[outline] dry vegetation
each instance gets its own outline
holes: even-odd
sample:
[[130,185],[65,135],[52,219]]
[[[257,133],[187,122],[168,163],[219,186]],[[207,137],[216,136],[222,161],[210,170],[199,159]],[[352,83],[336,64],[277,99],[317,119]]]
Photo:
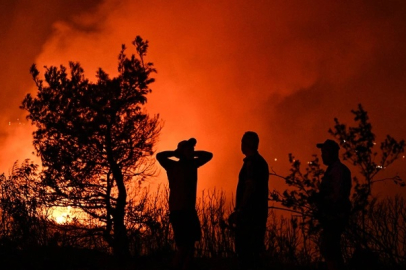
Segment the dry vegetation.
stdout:
[[[111,250],[103,238],[99,227],[89,219],[86,224],[73,217],[63,224],[56,223],[37,196],[32,196],[36,191],[35,178],[27,178],[30,173],[15,167],[11,177],[1,176],[0,258],[3,266],[8,266],[14,269],[165,269],[173,253],[175,247],[168,217],[168,188],[162,187],[152,192],[148,189],[140,189],[128,203],[126,221],[132,257],[125,263],[118,264],[111,255]],[[353,269],[363,268],[374,259],[373,270],[379,267],[395,269],[406,266],[406,201],[401,196],[372,201],[364,220],[363,231],[359,231],[361,220],[360,216],[353,216],[349,227],[343,238],[343,247],[346,260]],[[266,239],[266,249],[263,254],[264,265],[266,269],[319,269],[321,262],[318,250],[318,234],[311,232],[300,216],[296,215],[281,217],[270,209]],[[202,240],[196,245],[197,269],[233,269],[237,263],[233,247],[233,232],[227,225],[227,218],[233,207],[226,204],[226,196],[221,190],[214,190],[203,191],[198,200],[197,207],[202,227]],[[358,250],[356,244],[361,233],[368,242],[369,250]]]

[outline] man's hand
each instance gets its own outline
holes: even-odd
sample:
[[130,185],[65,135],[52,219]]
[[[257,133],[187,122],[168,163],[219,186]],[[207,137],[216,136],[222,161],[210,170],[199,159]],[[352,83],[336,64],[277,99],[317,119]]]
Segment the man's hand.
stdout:
[[229,225],[234,228],[237,227],[240,220],[240,211],[237,210],[230,214],[229,218],[228,219]]
[[179,149],[177,149],[173,151],[173,156],[177,158],[180,158],[180,153]]

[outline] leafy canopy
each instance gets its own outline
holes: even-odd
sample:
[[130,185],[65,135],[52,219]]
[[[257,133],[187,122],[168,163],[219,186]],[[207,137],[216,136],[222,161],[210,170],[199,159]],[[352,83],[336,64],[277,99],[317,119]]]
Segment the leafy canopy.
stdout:
[[115,238],[120,238],[125,250],[125,230],[124,221],[128,190],[135,183],[154,173],[153,148],[161,129],[159,116],[150,117],[143,108],[151,91],[150,86],[155,80],[150,76],[156,72],[152,64],[144,60],[148,47],[148,42],[137,36],[133,43],[138,54],[129,57],[125,54],[126,48],[123,44],[118,59],[118,77],[111,78],[101,68],[96,72],[97,81],[94,83],[85,78],[84,71],[79,63],[69,62],[69,70],[63,66],[57,67],[45,67],[44,81],[39,78],[39,72],[34,64],[30,70],[38,90],[35,97],[29,94],[24,99],[21,108],[28,111],[28,118],[37,128],[33,134],[34,138],[33,144],[42,161],[43,171],[43,183],[49,192],[47,194],[48,201],[57,205],[79,207],[91,216],[105,223],[105,235],[107,240],[111,240],[109,233],[114,227]]

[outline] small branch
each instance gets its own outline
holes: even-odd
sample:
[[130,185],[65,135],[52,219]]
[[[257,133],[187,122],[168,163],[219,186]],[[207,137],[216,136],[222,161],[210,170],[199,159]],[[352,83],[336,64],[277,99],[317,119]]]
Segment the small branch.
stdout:
[[273,171],[268,174],[271,176],[275,176],[283,179],[286,180],[286,178],[280,175],[278,175],[271,167],[271,171]]
[[285,208],[277,207],[273,206],[269,206],[268,209],[273,209],[286,211],[296,213],[301,215],[304,216],[304,214],[298,211],[293,210]]
[[391,177],[375,180],[371,181],[372,185],[374,183],[388,181],[386,180],[398,181],[402,181],[402,179],[398,176],[393,176],[395,177]]

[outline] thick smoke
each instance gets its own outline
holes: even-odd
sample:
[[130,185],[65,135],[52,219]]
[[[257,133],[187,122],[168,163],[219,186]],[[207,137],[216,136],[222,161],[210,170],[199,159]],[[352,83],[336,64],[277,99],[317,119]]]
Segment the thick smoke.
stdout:
[[[260,151],[277,173],[286,174],[288,168],[287,155],[292,152],[301,160],[305,161],[318,152],[315,144],[330,137],[327,131],[333,124],[334,116],[346,123],[352,124],[351,110],[361,103],[369,113],[375,131],[381,140],[387,133],[399,138],[405,138],[406,92],[406,79],[404,75],[406,55],[403,45],[406,37],[405,3],[396,1],[367,1],[337,2],[316,1],[309,5],[302,1],[233,1],[232,5],[227,1],[160,1],[153,4],[149,1],[107,1],[73,7],[63,5],[48,17],[43,15],[44,9],[35,8],[31,20],[39,24],[22,24],[18,18],[27,16],[29,8],[21,4],[12,6],[8,21],[17,29],[6,33],[10,41],[2,44],[2,55],[8,55],[8,65],[19,63],[12,71],[2,72],[2,94],[2,119],[21,117],[18,105],[25,93],[33,90],[27,69],[34,60],[39,66],[66,64],[71,60],[82,64],[88,77],[92,78],[100,66],[113,76],[116,71],[117,56],[123,43],[128,46],[128,53],[134,53],[131,42],[137,34],[150,41],[148,60],[154,63],[158,71],[147,106],[151,114],[159,113],[165,123],[157,150],[173,149],[180,140],[195,136],[198,141],[197,147],[214,152],[214,159],[200,170],[199,190],[217,187],[233,193],[243,157],[240,151],[240,138],[247,129],[257,131],[260,137]],[[406,177],[404,158],[393,170]],[[270,188],[283,188],[280,180],[271,178]],[[166,181],[163,170],[157,181]],[[3,143],[8,132],[1,129]],[[4,149],[14,144],[9,138]],[[7,98],[14,99],[13,103],[3,101]],[[4,104],[15,104],[13,108]],[[14,51],[6,54],[11,47]],[[65,16],[62,11],[70,11]],[[28,135],[23,140],[30,141]]]

